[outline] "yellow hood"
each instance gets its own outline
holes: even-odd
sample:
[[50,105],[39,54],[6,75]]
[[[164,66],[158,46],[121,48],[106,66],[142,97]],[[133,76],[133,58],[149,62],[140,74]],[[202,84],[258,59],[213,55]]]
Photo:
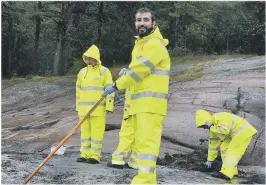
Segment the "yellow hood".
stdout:
[[89,57],[93,58],[97,60],[98,64],[101,64],[100,55],[100,53],[98,47],[96,45],[92,45],[82,56],[83,61],[86,63],[85,60],[85,56],[88,57]]
[[207,121],[211,123],[212,123],[212,117],[210,113],[204,110],[197,110],[196,113],[196,126],[199,127],[205,125],[205,124]]
[[[166,47],[169,43],[169,40],[168,39],[164,39],[162,35],[158,26],[156,26],[155,30],[150,34],[142,38],[146,38],[144,39],[149,38],[154,38],[155,37],[161,39],[164,44]],[[140,37],[139,36],[135,36],[135,38],[139,39]]]

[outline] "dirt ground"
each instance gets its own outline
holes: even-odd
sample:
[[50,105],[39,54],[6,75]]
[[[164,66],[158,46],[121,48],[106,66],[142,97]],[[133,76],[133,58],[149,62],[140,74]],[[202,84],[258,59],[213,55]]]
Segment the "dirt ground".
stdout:
[[[75,99],[75,78],[69,78],[63,77],[53,82],[19,82],[2,81],[2,86],[1,145],[1,165],[2,169],[1,184],[22,184],[25,180],[44,159],[50,152],[52,146],[56,146],[74,126],[78,121],[78,117],[74,109]],[[28,183],[35,184],[129,184],[138,171],[127,168],[122,170],[109,168],[107,164],[111,159],[111,155],[118,143],[118,135],[120,127],[122,115],[122,104],[117,103],[116,110],[113,114],[107,114],[107,122],[105,135],[103,143],[103,150],[101,163],[94,165],[76,162],[76,158],[79,157],[80,135],[79,128],[64,145],[65,151],[62,155],[54,155]],[[265,164],[259,165],[239,165],[239,174],[230,181],[223,180],[211,177],[211,172],[204,172],[204,163],[207,157],[206,149],[199,150],[191,143],[183,143],[175,138],[170,136],[172,132],[164,132],[162,139],[160,156],[157,162],[157,184],[164,184],[265,184]],[[172,73],[176,73],[180,70],[185,71],[191,64],[174,64]],[[221,160],[219,157],[215,162],[213,171],[218,171],[221,166]],[[222,63],[221,66],[217,64],[217,69],[224,70],[228,66]],[[170,124],[166,124],[164,130],[173,130]],[[183,87],[190,83],[182,83]],[[188,92],[183,97],[189,97]],[[262,164],[266,160],[261,158]],[[180,81],[175,84],[179,86]],[[183,102],[179,103],[181,108]],[[205,140],[201,142],[206,144]],[[250,65],[247,61],[247,66]],[[184,135],[179,134],[180,137]]]
[[[30,183],[35,184],[108,184],[129,184],[132,178],[136,175],[137,171],[133,169],[125,169],[121,170],[108,168],[107,163],[110,159],[111,153],[104,153],[101,164],[94,165],[82,163],[78,163],[75,161],[77,156],[79,155],[77,147],[70,147],[64,155],[56,155],[51,158],[31,180]],[[199,151],[193,153],[190,155],[166,155],[164,159],[159,159],[157,169],[157,180],[158,184],[170,184],[189,183],[196,184],[194,183],[207,184],[223,184],[227,183],[234,184],[265,184],[265,174],[263,174],[263,168],[259,168],[247,167],[240,166],[239,175],[235,177],[229,182],[228,181],[211,177],[209,172],[199,172],[199,169],[203,167],[203,160]],[[47,154],[38,152],[33,154],[2,154],[2,184],[12,184],[23,183],[24,181],[42,161]],[[219,169],[220,163],[217,163],[215,170]]]

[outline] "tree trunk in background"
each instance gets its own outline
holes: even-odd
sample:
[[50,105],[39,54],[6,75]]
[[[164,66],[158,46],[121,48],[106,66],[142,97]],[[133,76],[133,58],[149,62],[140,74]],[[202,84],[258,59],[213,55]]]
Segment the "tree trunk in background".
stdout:
[[60,59],[61,53],[61,49],[62,37],[61,33],[57,34],[59,35],[58,38],[57,42],[56,49],[54,57],[53,70],[53,75],[58,75],[59,73]]
[[12,53],[12,35],[13,25],[12,20],[13,19],[9,18],[8,31],[9,32],[8,39],[8,63],[7,61],[8,65],[7,64],[8,68],[7,70],[9,77],[11,74],[12,70],[11,66],[12,68],[12,58],[13,60]]
[[226,54],[230,53],[229,52],[228,47],[229,49],[229,38],[227,38],[226,47]]
[[98,9],[97,22],[98,20],[98,33],[96,41],[96,45],[100,48],[101,48],[101,40],[102,34],[101,32],[103,20],[102,16],[103,18],[103,2],[101,2],[103,1],[99,2]]
[[60,74],[58,75],[64,75],[66,71],[65,69],[66,67],[66,61],[64,59],[65,43],[65,35],[66,34],[62,33],[64,35],[61,35],[60,46],[60,54],[59,58],[60,62],[59,62],[60,64],[58,73]]
[[173,51],[175,43],[173,42],[175,42],[173,36],[174,38],[173,34],[174,36],[173,31],[173,22],[174,22],[172,17],[171,17],[168,24],[169,29],[168,33],[169,45],[168,45],[170,50],[171,48]]
[[175,48],[177,40],[179,39],[177,39],[178,33],[178,25],[179,19],[177,16],[175,19],[175,23],[174,30],[175,28],[174,32],[174,36],[173,49]]
[[[33,74],[35,74],[39,72],[39,62],[38,58],[39,60],[38,54],[39,42],[40,32],[40,28],[41,20],[40,15],[36,15],[35,18],[35,31],[34,48],[34,53],[33,57],[32,66]],[[41,8],[41,2],[37,2],[37,5],[36,12],[40,12],[39,11]]]
[[61,5],[61,14],[63,14],[62,18],[57,24],[57,40],[55,53],[54,57],[53,70],[53,74],[56,75],[62,75],[63,72],[61,71],[64,71],[64,62],[62,61],[63,57],[63,50],[64,38],[66,30],[66,28],[65,30],[66,25],[65,21],[67,14],[65,14],[65,3],[70,3],[68,2],[62,2]]

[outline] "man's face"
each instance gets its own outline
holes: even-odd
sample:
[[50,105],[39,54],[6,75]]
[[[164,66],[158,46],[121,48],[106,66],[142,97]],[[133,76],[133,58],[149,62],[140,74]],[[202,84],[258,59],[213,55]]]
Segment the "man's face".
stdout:
[[86,57],[85,55],[85,60],[88,66],[89,65],[95,66],[97,64],[97,60],[93,58],[89,57]]
[[135,25],[137,32],[140,37],[146,36],[152,31],[155,26],[155,22],[151,20],[153,19],[152,18],[151,13],[147,12],[148,13],[137,13],[136,16],[136,20]]

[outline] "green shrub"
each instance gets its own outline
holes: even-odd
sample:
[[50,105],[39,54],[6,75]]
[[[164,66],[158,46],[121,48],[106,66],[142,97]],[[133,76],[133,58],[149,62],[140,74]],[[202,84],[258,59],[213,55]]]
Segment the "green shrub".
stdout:
[[78,74],[78,73],[82,68],[86,66],[87,65],[83,62],[85,61],[80,60],[76,60],[75,62],[74,60],[74,63],[71,69],[69,70],[68,75],[71,74]]

